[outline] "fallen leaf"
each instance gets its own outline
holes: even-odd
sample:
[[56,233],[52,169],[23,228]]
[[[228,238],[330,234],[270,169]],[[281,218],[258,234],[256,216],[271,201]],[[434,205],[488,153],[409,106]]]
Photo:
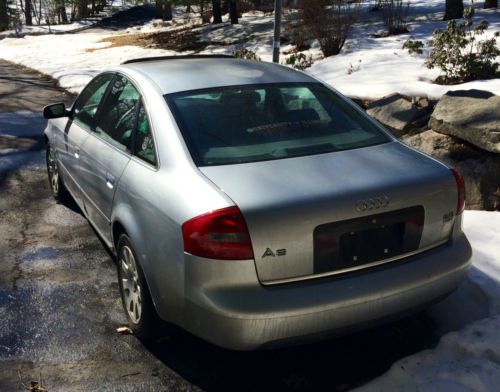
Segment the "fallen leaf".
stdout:
[[47,390],[44,386],[40,384],[36,381],[32,381],[31,380],[30,385],[28,390],[32,392],[47,392]]
[[121,326],[123,327],[118,327],[116,330],[117,333],[122,334],[133,334],[133,332],[130,328],[126,326]]
[[26,241],[23,243],[26,245],[37,243],[37,240],[33,239],[30,239]]

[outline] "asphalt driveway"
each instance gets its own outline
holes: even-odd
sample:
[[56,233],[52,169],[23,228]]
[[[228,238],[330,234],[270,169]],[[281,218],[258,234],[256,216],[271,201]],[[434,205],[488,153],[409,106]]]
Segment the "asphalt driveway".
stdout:
[[117,390],[124,391],[197,390],[194,386],[165,366],[133,336],[121,336],[114,330],[125,322],[120,303],[114,262],[75,205],[58,205],[50,196],[44,165],[44,147],[41,135],[45,122],[40,113],[42,106],[57,101],[71,102],[73,97],[55,86],[52,80],[0,60],[0,316],[0,391],[17,391],[26,390],[21,386],[41,377],[47,391],[94,391]]
[[[180,332],[146,345],[131,335],[120,335],[115,330],[125,322],[119,297],[115,263],[74,203],[58,204],[51,197],[46,176],[41,132],[45,123],[40,114],[41,107],[47,103],[64,100],[69,102],[74,98],[55,87],[52,80],[0,61],[0,391],[22,391],[24,385],[40,377],[48,391],[188,391],[202,389],[215,391],[322,390],[343,391],[362,384],[383,373],[399,358],[434,346],[442,333],[471,320],[459,320],[456,325],[437,325],[431,313],[423,313],[374,329],[319,343],[279,350],[242,353],[219,349],[186,333]],[[476,307],[476,313],[467,315],[471,319],[483,318],[489,310]],[[458,291],[455,295],[455,303],[466,301]],[[477,289],[468,286],[467,293]]]

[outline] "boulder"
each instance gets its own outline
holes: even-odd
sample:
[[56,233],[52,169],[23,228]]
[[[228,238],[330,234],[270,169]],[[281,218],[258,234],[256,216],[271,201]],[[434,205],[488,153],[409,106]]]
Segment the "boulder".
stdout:
[[421,133],[402,137],[401,141],[429,155],[437,158],[458,169],[464,177],[466,189],[466,208],[471,209],[500,210],[500,154],[491,153],[483,150],[473,145],[454,137],[438,133],[430,130]]
[[394,134],[395,136],[400,137],[407,134],[411,131],[427,123],[429,119],[429,111],[418,105],[417,101],[414,102],[409,98],[399,94],[393,94],[368,104],[367,113],[378,121]]
[[485,91],[476,90],[456,91],[446,93],[439,101],[429,121],[429,127],[433,130],[440,133],[456,137],[469,142],[482,149],[495,153],[500,153],[500,97]]

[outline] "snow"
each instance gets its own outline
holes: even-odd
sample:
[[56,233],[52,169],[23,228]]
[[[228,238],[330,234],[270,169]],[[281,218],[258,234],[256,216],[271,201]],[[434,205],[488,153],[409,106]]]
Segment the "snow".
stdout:
[[[428,70],[424,64],[425,56],[414,56],[402,49],[403,43],[411,36],[423,41],[430,39],[436,27],[444,28],[446,23],[441,21],[444,5],[443,0],[425,0],[410,3],[410,34],[373,39],[370,35],[384,30],[379,12],[370,12],[370,1],[363,1],[360,21],[353,28],[341,54],[324,59],[319,59],[321,55],[317,43],[308,51],[316,60],[315,64],[305,71],[333,86],[346,95],[353,98],[376,99],[396,92],[410,96],[425,96],[436,99],[449,90],[464,89],[483,89],[500,95],[500,79],[476,81],[454,86],[443,86],[431,83],[439,74],[439,70]],[[104,48],[110,43],[98,43],[99,40],[114,34],[118,35],[169,30],[199,22],[196,18],[190,20],[182,8],[176,8],[174,22],[153,21],[141,27],[131,28],[111,33],[81,33],[37,36],[27,35],[23,38],[6,38],[0,41],[0,57],[33,68],[56,78],[61,86],[78,93],[93,75],[104,69],[132,58],[163,55],[174,55],[178,52],[128,46],[108,48],[87,53],[87,49]],[[242,47],[255,51],[265,61],[271,61],[272,55],[273,16],[259,12],[251,12],[243,15],[238,25],[231,25],[227,22],[216,26],[208,25],[196,28],[201,40],[213,42],[202,53],[229,54]],[[500,19],[498,11],[493,9],[483,10],[480,2],[477,6],[476,20],[488,20],[490,24],[487,37],[500,30]],[[284,45],[281,49],[283,62],[283,53],[290,49],[292,45]]]
[[[332,85],[344,94],[352,98],[375,99],[397,92],[403,95],[425,97],[437,99],[450,90],[478,89],[490,91],[500,96],[500,79],[471,82],[453,86],[444,86],[431,83],[441,72],[437,69],[429,70],[423,63],[430,50],[426,47],[425,54],[418,56],[410,55],[407,51],[402,49],[404,42],[411,37],[426,42],[432,38],[433,31],[437,28],[445,28],[446,22],[440,21],[441,12],[433,16],[438,19],[428,20],[416,13],[422,11],[427,12],[433,2],[429,1],[427,7],[413,3],[411,7],[417,7],[412,16],[414,20],[409,27],[411,33],[383,38],[372,38],[370,35],[384,30],[383,24],[369,22],[361,23],[355,26],[350,36],[358,38],[348,40],[344,49],[340,55],[327,58],[314,64],[307,72],[316,77]],[[489,21],[490,26],[485,37],[489,38],[493,36],[494,32],[500,30],[500,15],[494,10],[483,10],[477,9],[475,21],[484,20]],[[350,73],[347,72],[351,65],[360,67],[357,71]],[[441,10],[444,3],[441,1]]]
[[115,47],[90,52],[86,49],[105,48],[109,43],[98,43],[100,39],[107,37],[108,33],[79,33],[81,34],[59,35],[27,36],[21,39],[9,38],[0,41],[0,57],[13,62],[19,63],[47,74],[58,80],[60,86],[78,94],[95,74],[111,66],[117,65],[128,59],[146,56],[171,55],[177,54],[176,52],[153,49],[146,49],[134,46]]
[[[56,34],[61,33],[76,32],[81,31],[92,26],[104,17],[108,17],[116,13],[130,8],[134,6],[132,2],[121,0],[110,0],[104,10],[97,16],[87,18],[87,19],[65,24],[54,24],[50,25],[44,24],[37,25],[34,17],[33,20],[34,24],[32,26],[24,25],[20,25],[17,32],[14,30],[8,30],[0,32],[0,39],[7,37],[12,37],[28,35]],[[71,7],[67,7],[67,15],[70,15],[71,11]],[[19,0],[17,6],[18,10],[22,10]],[[45,11],[43,7],[42,11],[45,16]],[[20,16],[24,17],[22,11]]]
[[[462,296],[453,295],[442,304],[440,311],[441,320],[454,317],[455,312],[466,314],[476,312],[475,307],[486,305],[488,314],[483,319],[473,322],[458,330],[447,333],[441,339],[436,348],[423,351],[395,362],[388,372],[356,390],[360,392],[399,391],[490,391],[497,390],[500,383],[500,212],[472,211],[464,211],[464,230],[473,248],[472,266],[465,284],[459,289],[464,291]],[[459,302],[457,306],[453,306],[453,301]],[[473,291],[480,289],[479,295]]]

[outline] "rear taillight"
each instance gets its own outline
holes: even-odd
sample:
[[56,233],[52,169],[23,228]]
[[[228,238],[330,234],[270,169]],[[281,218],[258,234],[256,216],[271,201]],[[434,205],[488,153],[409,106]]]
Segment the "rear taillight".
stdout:
[[464,180],[462,176],[457,170],[452,168],[451,171],[455,179],[456,183],[458,196],[457,199],[457,206],[456,213],[457,215],[463,212],[465,208],[465,185]]
[[242,214],[238,207],[234,206],[213,211],[209,213],[198,216],[187,221],[183,224],[182,229],[184,244],[184,250],[189,253],[206,258],[232,260],[253,259],[253,253],[252,246],[248,230]]

